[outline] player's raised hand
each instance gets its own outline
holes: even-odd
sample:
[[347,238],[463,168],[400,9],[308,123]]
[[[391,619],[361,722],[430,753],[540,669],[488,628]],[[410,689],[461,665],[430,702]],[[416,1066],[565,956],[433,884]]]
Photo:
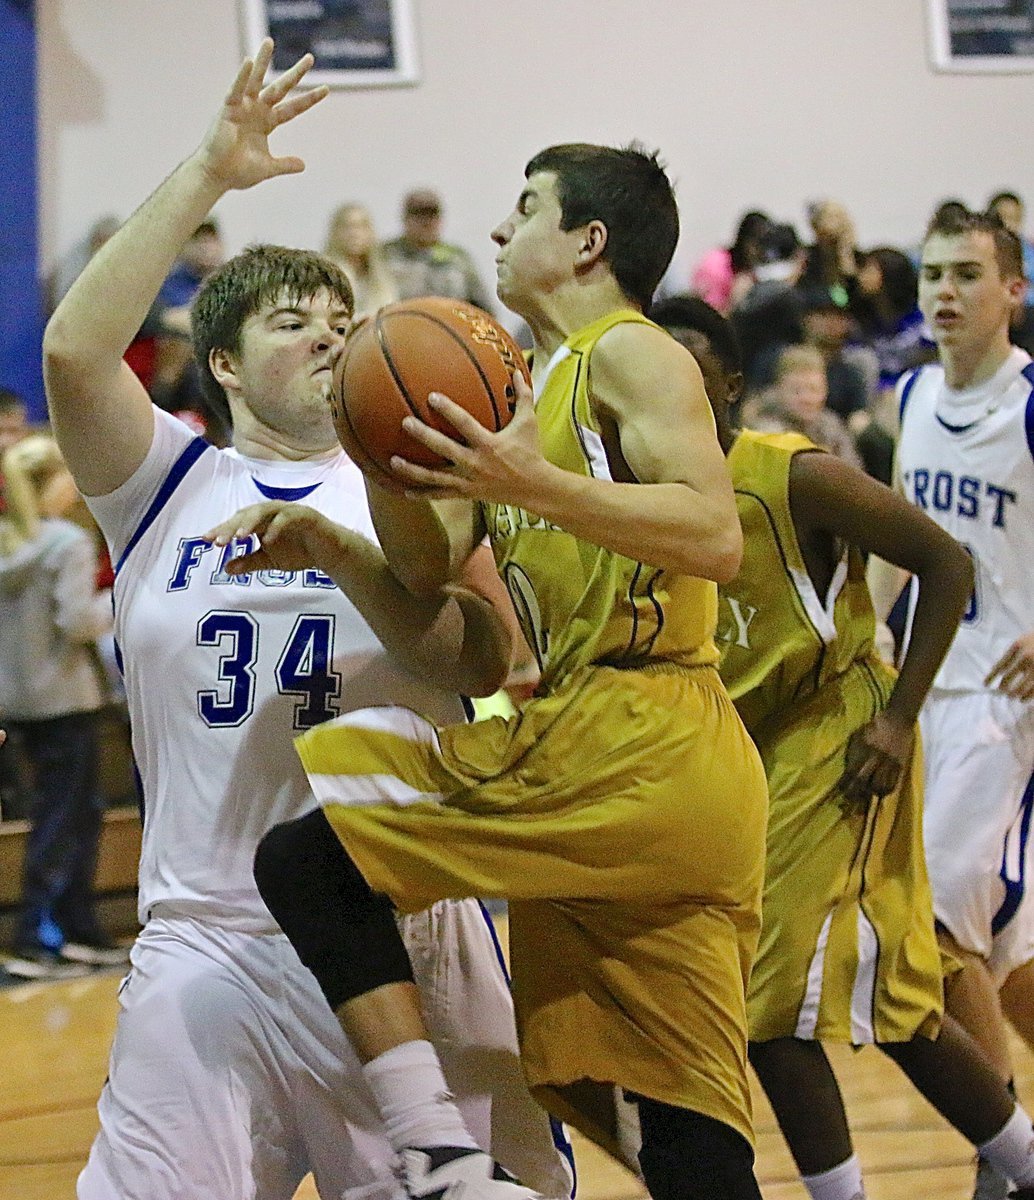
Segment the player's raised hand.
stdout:
[[342,547],[352,534],[309,507],[295,502],[271,501],[248,506],[201,536],[218,546],[253,537],[258,539],[258,548],[229,560],[224,568],[229,575],[239,575],[268,569],[294,571],[320,567],[327,562],[329,553]]
[[264,81],[273,53],[273,41],[267,38],[262,43],[255,57],[244,61],[208,133],[196,152],[206,173],[224,190],[246,189],[269,178],[303,171],[305,162],[294,156],[276,157],[269,148],[269,135],[278,127],[311,108],[328,94],[326,86],[292,94],[293,90],[311,68],[314,60],[310,54],[305,55],[286,71],[265,86]]

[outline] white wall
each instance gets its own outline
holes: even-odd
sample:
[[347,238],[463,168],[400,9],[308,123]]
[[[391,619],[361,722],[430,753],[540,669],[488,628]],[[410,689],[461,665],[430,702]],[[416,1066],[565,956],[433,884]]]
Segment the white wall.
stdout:
[[[524,161],[542,145],[561,140],[625,141],[635,136],[662,149],[678,185],[683,219],[682,262],[728,237],[742,209],[760,206],[804,229],[804,202],[825,194],[843,198],[855,213],[861,244],[914,242],[932,205],[950,193],[977,205],[1003,185],[1019,191],[1034,205],[1034,157],[1030,152],[1034,76],[964,76],[933,73],[928,64],[923,0],[423,0],[415,0],[423,80],[416,87],[337,92],[277,137],[276,145],[307,160],[306,173],[228,197],[217,210],[231,251],[256,238],[318,247],[331,209],[347,198],[368,201],[385,236],[396,231],[399,196],[411,184],[437,185],[447,197],[446,234],[475,251],[489,276],[493,251],[486,235],[519,192]],[[100,214],[126,215],[197,142],[242,55],[235,0],[38,0],[42,253],[48,267]]]

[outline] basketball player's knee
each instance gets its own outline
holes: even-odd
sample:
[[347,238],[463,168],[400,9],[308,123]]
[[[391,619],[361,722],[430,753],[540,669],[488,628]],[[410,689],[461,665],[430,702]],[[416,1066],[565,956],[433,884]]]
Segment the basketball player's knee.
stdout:
[[317,810],[304,817],[272,828],[260,842],[255,855],[254,876],[264,902],[291,942],[303,964],[312,972],[332,1007],[387,983],[412,981],[412,971],[389,898],[372,890],[334,833],[322,812]]

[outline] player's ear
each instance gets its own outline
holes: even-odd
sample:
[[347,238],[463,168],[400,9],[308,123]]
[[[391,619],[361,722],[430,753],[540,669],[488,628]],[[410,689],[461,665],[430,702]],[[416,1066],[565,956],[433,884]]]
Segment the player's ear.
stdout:
[[1006,284],[1011,299],[1014,305],[1018,308],[1024,303],[1026,296],[1028,285],[1028,281],[1021,277],[1016,276],[1009,279]]
[[600,220],[592,220],[584,226],[578,254],[579,265],[586,266],[591,265],[599,260],[607,244],[608,232],[606,225]]
[[209,367],[213,377],[221,387],[232,390],[239,387],[237,375],[237,364],[233,355],[226,348],[214,347],[209,352]]

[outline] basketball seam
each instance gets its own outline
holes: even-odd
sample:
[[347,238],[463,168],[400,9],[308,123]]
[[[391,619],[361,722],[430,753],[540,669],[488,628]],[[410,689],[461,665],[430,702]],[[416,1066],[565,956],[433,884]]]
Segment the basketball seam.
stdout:
[[[347,405],[342,396],[339,402],[335,406],[338,410],[356,442],[362,449],[368,463],[374,467],[377,473],[398,486],[399,479],[381,466],[351,420]],[[348,346],[339,369],[342,376],[346,368],[354,346]]]
[[[499,432],[501,428],[499,411],[491,385],[478,359],[471,352],[462,337],[446,323],[433,315],[414,309],[410,309],[393,315],[413,316],[430,321],[449,335],[460,347],[476,370],[485,390],[486,395],[491,406],[495,423],[495,432]],[[396,370],[388,349],[381,335],[381,324],[379,318],[376,325],[380,346],[393,376],[413,414],[419,418],[420,414],[413,404]]]
[[410,396],[408,391],[397,369],[385,336],[382,316],[378,314],[374,322],[374,329],[380,350],[387,366],[402,397],[412,414],[419,419],[420,415]]

